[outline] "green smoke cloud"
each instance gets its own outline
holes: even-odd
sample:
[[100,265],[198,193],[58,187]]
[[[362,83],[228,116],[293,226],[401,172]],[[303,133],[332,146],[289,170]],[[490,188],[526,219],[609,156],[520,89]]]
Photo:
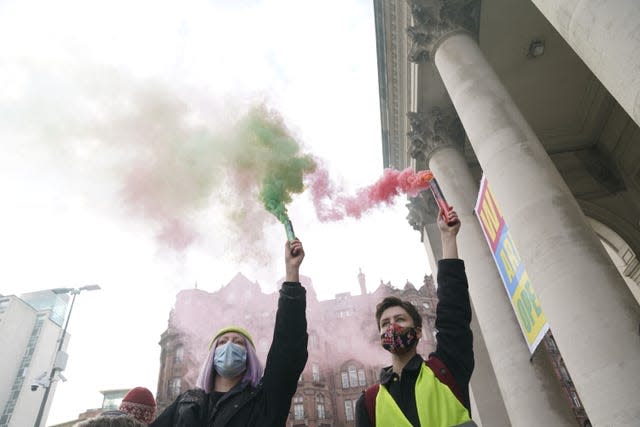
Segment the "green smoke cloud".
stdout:
[[279,116],[263,107],[255,107],[249,111],[247,115],[239,124],[239,144],[244,148],[240,153],[239,164],[256,171],[261,180],[259,196],[266,210],[274,215],[279,221],[284,223],[288,218],[286,205],[292,201],[292,195],[300,193],[304,190],[303,179],[305,174],[312,172],[316,169],[316,163],[310,155],[301,154],[299,144],[286,128]]

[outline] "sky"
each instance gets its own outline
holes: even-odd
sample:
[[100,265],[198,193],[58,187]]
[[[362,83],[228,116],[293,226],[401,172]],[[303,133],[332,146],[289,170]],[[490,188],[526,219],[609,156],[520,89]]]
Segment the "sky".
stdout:
[[[100,390],[145,386],[156,393],[160,353],[159,340],[178,290],[194,287],[215,292],[238,272],[259,283],[265,292],[275,291],[284,273],[284,227],[262,209],[254,193],[239,194],[233,186],[202,184],[185,161],[196,162],[200,171],[217,162],[216,153],[187,145],[196,127],[213,133],[226,128],[254,104],[277,111],[290,132],[301,143],[302,151],[322,160],[334,182],[351,193],[376,181],[383,172],[373,7],[371,0],[349,0],[179,1],[0,0],[0,185],[2,220],[0,224],[1,294],[16,294],[53,288],[99,284],[103,290],[79,294],[70,322],[69,363],[54,397],[47,425],[74,419],[82,411],[101,406]],[[359,218],[328,223],[318,221],[307,191],[295,197],[288,208],[295,229],[307,252],[300,273],[311,277],[319,299],[328,299],[341,292],[359,293],[357,270],[364,271],[370,291],[383,280],[402,287],[407,280],[419,285],[430,267],[419,234],[408,225],[404,196]],[[155,205],[130,197],[137,175],[148,168],[162,172],[154,183],[172,194]],[[159,211],[170,214],[193,227],[194,241],[177,248],[165,243]],[[178,157],[167,147],[180,143]]]

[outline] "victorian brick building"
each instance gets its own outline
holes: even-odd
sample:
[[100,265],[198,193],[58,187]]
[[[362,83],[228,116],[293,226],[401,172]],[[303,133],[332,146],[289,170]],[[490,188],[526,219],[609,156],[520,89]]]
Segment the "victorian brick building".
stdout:
[[[436,289],[431,276],[425,276],[423,285],[418,289],[408,282],[402,290],[381,282],[375,291],[367,293],[364,274],[358,274],[361,293],[357,296],[346,293],[337,294],[334,299],[319,302],[309,278],[300,278],[307,291],[308,345],[309,357],[292,402],[288,426],[325,427],[354,426],[355,404],[363,389],[377,381],[381,367],[388,363],[388,355],[380,346],[375,320],[375,306],[384,296],[393,295],[410,301],[417,307],[424,319],[423,336],[418,351],[425,356],[435,348],[433,327],[435,319]],[[218,328],[231,324],[241,325],[251,331],[259,358],[264,362],[271,343],[278,293],[264,293],[258,285],[239,273],[225,286],[213,293],[198,289],[183,290],[177,294],[175,306],[170,315],[168,327],[161,337],[161,365],[158,382],[157,399],[160,411],[181,392],[194,386],[201,364],[207,353],[208,341]]]

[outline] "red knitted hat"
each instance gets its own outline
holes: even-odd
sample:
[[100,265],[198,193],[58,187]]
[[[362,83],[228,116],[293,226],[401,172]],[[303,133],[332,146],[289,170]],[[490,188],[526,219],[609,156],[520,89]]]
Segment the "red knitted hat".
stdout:
[[156,404],[155,400],[151,392],[147,388],[141,387],[135,387],[126,394],[119,408],[123,412],[130,414],[139,421],[147,424],[151,423],[155,418]]

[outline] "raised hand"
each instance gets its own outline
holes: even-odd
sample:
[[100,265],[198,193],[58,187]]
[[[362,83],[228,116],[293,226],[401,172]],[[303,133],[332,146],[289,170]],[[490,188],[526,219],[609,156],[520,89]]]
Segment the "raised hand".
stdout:
[[440,208],[437,218],[437,223],[441,233],[450,234],[454,236],[458,234],[461,224],[460,220],[457,214],[451,206],[450,209],[446,214]]
[[455,212],[452,206],[446,214],[440,209],[437,220],[437,223],[440,230],[442,245],[442,255],[444,259],[453,259],[458,258],[457,242],[456,238],[461,226],[461,222],[456,212]]
[[304,258],[305,254],[301,241],[296,238],[295,240],[286,242],[285,247],[286,281],[293,282],[299,282],[299,268]]

